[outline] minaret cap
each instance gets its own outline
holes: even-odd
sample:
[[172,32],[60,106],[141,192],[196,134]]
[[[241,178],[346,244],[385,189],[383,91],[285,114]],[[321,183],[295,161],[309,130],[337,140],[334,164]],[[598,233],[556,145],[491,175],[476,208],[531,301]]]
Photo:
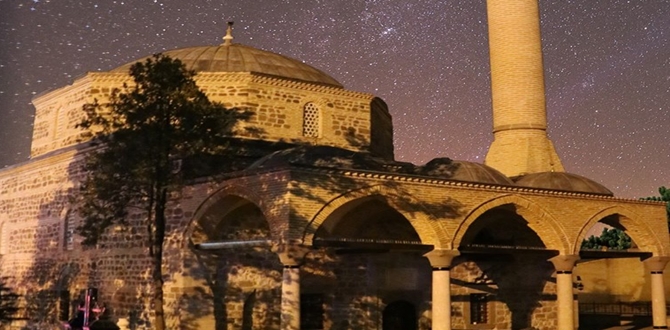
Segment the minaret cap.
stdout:
[[224,43],[221,45],[226,46],[230,46],[232,43],[233,38],[232,33],[232,27],[234,22],[230,21],[226,24],[228,25],[226,32],[226,35],[223,37]]

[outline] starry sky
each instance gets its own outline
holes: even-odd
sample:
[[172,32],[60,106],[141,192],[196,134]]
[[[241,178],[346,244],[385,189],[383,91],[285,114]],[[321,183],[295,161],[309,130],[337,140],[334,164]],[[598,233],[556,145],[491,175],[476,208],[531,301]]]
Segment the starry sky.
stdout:
[[[386,100],[394,119],[396,159],[421,164],[436,157],[482,162],[492,138],[489,63],[485,0],[244,0],[0,0],[0,168],[28,160],[34,110],[30,100],[39,93],[69,84],[88,71],[104,71],[153,53],[183,47],[221,44],[227,21],[235,21],[233,41],[299,59],[328,73],[349,89],[372,93]],[[548,115],[550,135],[567,171],[585,176],[605,185],[621,197],[657,196],[657,187],[670,184],[670,0],[540,0]]]

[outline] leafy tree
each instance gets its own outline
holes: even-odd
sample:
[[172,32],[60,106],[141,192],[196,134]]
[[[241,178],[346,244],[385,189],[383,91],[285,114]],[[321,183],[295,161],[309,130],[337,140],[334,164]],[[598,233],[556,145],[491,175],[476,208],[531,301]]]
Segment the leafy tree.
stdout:
[[632,242],[629,236],[622,230],[615,228],[607,229],[609,228],[604,228],[600,236],[597,237],[593,235],[587,239],[583,240],[581,245],[581,249],[590,250],[595,250],[600,249],[604,247],[613,250],[625,250],[631,247]]
[[19,311],[17,306],[19,295],[13,292],[11,288],[7,286],[7,278],[3,276],[0,280],[0,324],[8,322],[13,320],[14,315]]
[[658,190],[660,196],[655,196],[643,198],[641,199],[644,200],[661,201],[667,203],[666,208],[666,212],[668,221],[670,224],[670,189],[666,188],[665,186],[661,186]]
[[143,214],[142,223],[146,228],[149,252],[153,262],[152,272],[153,300],[155,319],[154,329],[165,330],[162,269],[163,245],[166,233],[166,209],[171,193],[178,191],[185,184],[184,171],[179,170],[182,160],[196,159],[202,156],[221,154],[225,149],[225,137],[230,135],[236,122],[244,118],[245,114],[224,108],[221,104],[211,102],[197,86],[194,80],[195,72],[188,71],[179,60],[158,54],[143,62],[139,62],[131,66],[130,71],[134,84],[124,85],[122,90],[113,91],[108,104],[92,103],[84,106],[85,117],[78,126],[89,130],[95,148],[86,154],[85,174],[78,199],[78,210],[84,221],[77,231],[84,237],[84,245],[95,245],[103,241],[105,230],[112,225],[128,225],[127,217],[131,209]]

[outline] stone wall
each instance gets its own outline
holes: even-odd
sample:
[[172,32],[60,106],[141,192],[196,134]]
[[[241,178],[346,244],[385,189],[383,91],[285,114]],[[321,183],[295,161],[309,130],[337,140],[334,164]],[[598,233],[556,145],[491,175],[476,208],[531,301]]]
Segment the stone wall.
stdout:
[[63,148],[77,144],[83,138],[82,131],[75,126],[84,118],[83,106],[88,103],[92,103],[96,100],[101,104],[108,102],[112,91],[117,88],[122,88],[123,84],[129,80],[129,76],[122,74],[109,74],[92,72],[76,80],[70,85],[40,95],[33,99],[33,103],[36,108],[31,149],[31,157],[35,157]]
[[[259,137],[271,141],[282,141],[335,146],[353,150],[369,150],[371,137],[371,104],[373,97],[368,94],[349,91],[339,88],[303,83],[251,74],[215,73],[202,73],[197,76],[198,84],[213,101],[220,101],[227,107],[250,111],[254,116],[247,122],[240,125],[238,134],[251,138]],[[320,127],[318,137],[303,137],[303,110],[307,103],[313,103],[320,111]],[[382,127],[382,131],[392,130],[390,120],[381,120],[376,125]],[[388,145],[393,143],[389,139],[384,147],[388,149]]]
[[[578,292],[578,297],[580,302],[588,303],[651,302],[651,284],[649,271],[640,260],[639,258],[618,258],[614,259],[585,260],[578,263],[574,272],[576,276],[580,276],[584,289]],[[666,297],[670,297],[670,277],[664,276]],[[664,274],[670,272],[669,268],[667,265]]]
[[[372,107],[373,95],[336,88],[275,78],[249,73],[214,73],[202,72],[195,77],[197,84],[213,101],[222,102],[224,106],[252,114],[248,121],[238,123],[235,134],[240,137],[297,143],[327,145],[353,150],[371,150],[388,158],[392,157],[392,125],[387,108],[376,105],[373,113]],[[33,101],[36,108],[31,156],[35,157],[79,143],[83,138],[83,132],[75,127],[83,118],[83,106],[96,100],[101,104],[108,102],[112,90],[121,88],[131,77],[122,73],[103,73],[91,72],[69,85],[36,97]],[[318,137],[303,136],[303,119],[304,106],[312,102],[320,111]],[[375,130],[375,144],[371,146],[372,125]]]
[[387,105],[379,97],[372,100],[371,109],[371,136],[370,149],[372,153],[383,158],[390,159],[394,159],[393,130],[392,119],[388,111]]

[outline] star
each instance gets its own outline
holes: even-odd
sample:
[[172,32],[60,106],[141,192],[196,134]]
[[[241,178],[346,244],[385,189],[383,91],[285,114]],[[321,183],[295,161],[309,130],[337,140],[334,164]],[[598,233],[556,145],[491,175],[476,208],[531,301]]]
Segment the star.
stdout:
[[[32,131],[32,97],[42,92],[64,86],[89,71],[108,70],[152,53],[183,47],[220,44],[226,20],[235,20],[235,42],[293,57],[330,74],[350,90],[372,93],[387,102],[393,120],[396,159],[421,164],[437,156],[482,162],[492,139],[491,101],[486,14],[486,1],[456,0],[429,0],[417,2],[394,0],[291,0],[272,2],[259,0],[237,1],[126,0],[70,2],[33,0],[26,2],[0,0],[0,42],[3,46],[0,62],[0,166],[28,161]],[[670,186],[670,145],[667,141],[670,107],[670,71],[666,50],[670,48],[670,1],[591,0],[587,1],[540,1],[545,73],[548,132],[567,171],[593,179],[625,197],[655,196],[660,185]]]

